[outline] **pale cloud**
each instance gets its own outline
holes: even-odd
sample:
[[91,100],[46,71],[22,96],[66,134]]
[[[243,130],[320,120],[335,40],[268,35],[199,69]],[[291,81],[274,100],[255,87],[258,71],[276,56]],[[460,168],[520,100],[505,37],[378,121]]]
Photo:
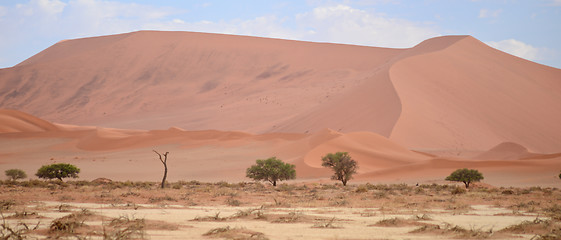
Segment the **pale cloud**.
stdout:
[[[382,14],[371,13],[345,5],[317,7],[310,11],[291,16],[280,18],[274,15],[268,15],[245,20],[239,19],[234,19],[226,21],[206,21],[188,22],[172,21],[154,22],[145,24],[143,28],[159,30],[175,30],[207,32],[256,36],[299,40],[328,42],[387,47],[411,47],[428,38],[440,35],[437,31],[428,26],[400,19],[386,17]],[[294,22],[294,27],[288,27],[284,24],[287,19]]]
[[561,0],[551,0],[550,3],[550,5],[555,6],[561,6]]
[[318,7],[307,13],[299,14],[296,19],[301,28],[307,30],[304,34],[305,38],[312,40],[375,46],[390,47],[410,47],[428,38],[441,35],[438,32],[429,26],[401,19],[387,17],[383,14],[369,12],[344,5],[338,5],[334,6]]
[[[3,33],[10,36],[11,41],[18,41],[35,37],[40,35],[43,39],[56,38],[72,38],[111,34],[140,30],[146,22],[159,21],[173,14],[178,11],[168,8],[160,8],[147,5],[96,0],[71,0],[65,3],[59,0],[32,0],[26,3],[20,4],[13,7],[4,7],[6,13],[0,19]],[[10,40],[0,37],[0,44]]]
[[0,18],[6,15],[7,13],[7,8],[3,6],[0,6]]
[[40,8],[40,9],[44,11],[48,14],[57,14],[61,13],[66,5],[67,4],[58,0],[35,0],[35,1]]
[[11,6],[3,5],[0,9],[0,53],[3,57],[0,61],[0,67],[10,66],[42,50],[50,45],[64,39],[113,34],[141,30],[146,23],[156,21],[163,21],[163,19],[176,13],[179,10],[132,3],[125,3],[97,0],[71,0],[67,1],[55,0],[32,0]]
[[524,58],[528,60],[534,61],[545,60],[552,57],[553,51],[545,48],[541,48],[535,47],[515,39],[509,39],[496,42],[494,41],[486,42],[487,45],[508,53],[518,57]]
[[496,18],[502,13],[502,9],[494,10],[484,9],[480,9],[478,18]]

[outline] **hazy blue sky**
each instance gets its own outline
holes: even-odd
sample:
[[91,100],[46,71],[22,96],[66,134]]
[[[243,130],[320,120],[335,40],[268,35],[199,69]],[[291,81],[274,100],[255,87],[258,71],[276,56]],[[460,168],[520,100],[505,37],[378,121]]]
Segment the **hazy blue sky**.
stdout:
[[515,55],[544,64],[561,68],[561,0],[360,0],[334,1],[314,0],[302,1],[224,0],[220,1],[168,0],[153,1],[143,0],[0,0],[0,68],[11,67],[63,39],[70,39],[128,32],[139,30],[173,30],[224,33],[323,42],[331,42],[386,47],[411,47],[428,38],[444,35],[471,35],[492,46]]

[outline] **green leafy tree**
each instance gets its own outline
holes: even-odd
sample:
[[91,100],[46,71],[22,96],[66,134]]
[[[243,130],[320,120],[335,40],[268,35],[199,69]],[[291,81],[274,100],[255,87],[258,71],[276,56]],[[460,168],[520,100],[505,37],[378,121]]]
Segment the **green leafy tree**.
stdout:
[[246,176],[255,180],[260,181],[258,180],[268,181],[274,186],[276,186],[277,181],[295,179],[296,177],[295,165],[285,163],[275,157],[272,157],[265,160],[256,160],[256,164],[246,169]]
[[357,162],[351,158],[347,152],[338,152],[334,154],[330,153],[322,157],[322,166],[331,168],[334,172],[334,175],[332,177],[333,180],[340,180],[345,187],[347,183],[352,177],[356,172],[358,168]]
[[49,179],[58,179],[62,181],[64,177],[65,178],[78,178],[78,174],[80,171],[80,169],[73,165],[65,163],[59,163],[57,164],[45,165],[43,166],[37,171],[36,176],[40,178]]
[[451,174],[451,175],[445,178],[445,180],[450,181],[463,182],[465,185],[466,189],[469,188],[470,183],[475,182],[479,182],[479,181],[484,179],[483,175],[478,171],[474,169],[469,169],[465,168],[463,169],[458,169],[452,173]]
[[27,177],[26,173],[23,170],[19,169],[10,169],[5,171],[5,175],[11,179],[13,181],[17,180],[18,179],[23,179]]

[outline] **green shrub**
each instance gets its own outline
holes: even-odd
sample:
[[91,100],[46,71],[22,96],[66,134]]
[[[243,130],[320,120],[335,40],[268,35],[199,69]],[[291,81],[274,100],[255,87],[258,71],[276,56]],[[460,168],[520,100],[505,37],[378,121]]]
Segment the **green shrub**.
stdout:
[[13,181],[17,180],[18,179],[23,179],[27,177],[26,173],[23,170],[19,169],[10,169],[5,171],[5,175],[11,179]]
[[450,181],[463,182],[465,185],[466,189],[469,188],[470,183],[473,182],[477,182],[484,179],[483,175],[478,171],[477,170],[464,168],[465,169],[459,169],[455,171],[449,176],[445,178],[445,180]]
[[322,166],[330,168],[334,171],[334,175],[332,177],[333,180],[340,180],[345,187],[347,183],[352,177],[358,168],[357,162],[351,158],[347,152],[338,152],[334,154],[330,153],[322,157]]
[[46,165],[43,166],[37,171],[36,176],[40,178],[49,179],[58,179],[61,181],[65,178],[78,178],[78,173],[80,173],[80,169],[73,165],[65,163],[60,163],[56,164]]
[[268,181],[274,186],[276,186],[277,181],[295,179],[296,176],[295,165],[285,163],[275,157],[272,157],[265,160],[256,160],[256,164],[249,167],[246,171],[246,176],[255,180],[260,181],[258,180]]

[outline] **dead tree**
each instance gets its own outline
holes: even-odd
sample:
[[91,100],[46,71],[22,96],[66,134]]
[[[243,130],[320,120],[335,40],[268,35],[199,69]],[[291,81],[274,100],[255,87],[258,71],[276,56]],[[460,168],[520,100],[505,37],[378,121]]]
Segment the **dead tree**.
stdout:
[[159,157],[159,159],[162,163],[164,166],[164,173],[161,185],[162,190],[165,186],[165,182],[167,177],[168,168],[167,167],[167,155],[170,153],[168,152],[161,154],[155,150],[153,150]]

